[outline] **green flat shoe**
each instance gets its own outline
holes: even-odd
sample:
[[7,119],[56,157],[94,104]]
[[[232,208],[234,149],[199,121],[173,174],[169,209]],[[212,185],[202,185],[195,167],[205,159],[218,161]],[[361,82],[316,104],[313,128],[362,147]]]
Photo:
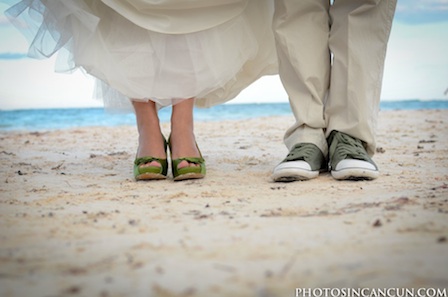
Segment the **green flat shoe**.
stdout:
[[[168,170],[168,163],[166,158],[158,158],[150,156],[140,157],[135,159],[134,164],[134,176],[137,181],[142,180],[157,180],[166,179]],[[158,162],[161,166],[146,166],[142,167],[141,165],[147,164],[154,161]],[[167,150],[167,143],[164,137],[165,153]]]
[[[198,146],[196,145],[200,155],[200,157],[183,157],[171,160],[172,168],[172,172],[174,181],[177,181],[193,179],[201,179],[205,177],[206,171],[205,161],[203,158]],[[189,163],[197,164],[199,166],[193,166],[178,168],[178,166],[182,161],[186,161]],[[169,138],[168,143],[169,148],[171,152],[171,143]]]

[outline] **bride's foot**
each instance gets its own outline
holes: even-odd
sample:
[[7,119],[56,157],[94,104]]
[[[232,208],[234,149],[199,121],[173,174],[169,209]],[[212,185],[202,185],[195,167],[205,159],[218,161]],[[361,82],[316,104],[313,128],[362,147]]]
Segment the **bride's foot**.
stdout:
[[[193,111],[194,99],[187,99],[173,106],[171,121],[171,133],[170,137],[171,151],[171,156],[172,160],[184,157],[193,157],[198,158],[201,156],[196,144],[194,133]],[[191,167],[197,167],[197,164],[184,160],[178,164],[178,168]]]
[[[201,155],[196,144],[194,133],[190,131],[177,132],[173,131],[170,137],[170,144],[171,158],[172,160],[189,157],[190,158],[200,158]],[[189,167],[196,167],[200,165],[183,159],[177,166],[178,169]]]
[[[190,137],[185,137],[185,132],[184,137],[180,137],[177,140],[177,145],[173,145],[173,137],[170,137],[169,142],[168,140],[171,153],[172,172],[174,181],[186,180],[191,179],[197,179],[204,178],[206,173],[205,162],[198,148],[194,139],[194,135],[190,135]],[[178,140],[181,138],[185,139],[183,143]],[[193,141],[194,145],[190,145]]]
[[[164,138],[160,132],[156,134],[145,134],[139,136],[139,144],[136,157],[139,158],[151,156],[152,157],[160,159],[167,159],[166,150],[166,142]],[[156,161],[151,161],[151,162],[140,165],[141,167],[158,166],[160,167],[160,163]]]
[[[154,138],[152,134],[139,138],[139,147],[136,158],[134,162],[134,176],[136,180],[152,180],[165,179],[167,175],[168,169],[168,164],[166,154],[167,144],[165,140],[161,134],[158,135],[159,137]],[[162,139],[161,144],[159,139]],[[164,148],[161,151],[160,148]]]
[[198,178],[203,178],[205,174],[205,164],[195,140],[193,122],[193,106],[194,102],[191,98],[190,100],[185,100],[173,106],[173,112],[171,120],[171,135],[169,141],[171,155],[173,176],[175,180],[180,180]]
[[153,102],[133,102],[136,113],[137,124],[139,135],[139,144],[134,165],[134,175],[137,180],[143,180],[162,179],[166,177],[168,168],[167,161],[166,148],[167,146],[166,141],[161,132],[156,109]]

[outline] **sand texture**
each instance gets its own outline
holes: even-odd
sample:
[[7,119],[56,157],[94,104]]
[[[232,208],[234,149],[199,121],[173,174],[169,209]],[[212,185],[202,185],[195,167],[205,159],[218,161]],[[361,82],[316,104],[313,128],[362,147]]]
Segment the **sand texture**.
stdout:
[[[261,118],[237,121],[199,122],[195,125],[197,140],[207,164],[207,176],[203,180],[174,182],[170,179],[152,182],[134,182],[132,174],[132,165],[137,145],[136,127],[94,127],[52,131],[30,131],[0,132],[0,221],[0,297],[40,296],[44,297],[65,296],[239,296],[279,297],[295,295],[295,288],[397,287],[402,288],[448,288],[448,110],[382,111],[379,120],[377,153],[374,158],[382,173],[376,181],[336,181],[327,173],[307,182],[273,183],[270,179],[271,170],[288,153],[282,142],[283,133],[293,122],[292,116]],[[163,130],[168,134],[168,126],[164,123]]]

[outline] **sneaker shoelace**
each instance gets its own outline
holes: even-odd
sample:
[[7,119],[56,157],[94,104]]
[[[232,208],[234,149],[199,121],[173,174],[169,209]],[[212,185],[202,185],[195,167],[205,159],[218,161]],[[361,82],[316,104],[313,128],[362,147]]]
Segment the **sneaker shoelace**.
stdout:
[[349,159],[355,159],[359,160],[370,161],[368,156],[360,140],[343,133],[337,133],[333,141],[337,141],[334,153],[338,155],[338,160]]
[[301,160],[306,161],[315,158],[317,152],[316,151],[316,147],[313,145],[309,143],[302,143],[295,145],[288,155],[286,157],[284,161],[297,161]]

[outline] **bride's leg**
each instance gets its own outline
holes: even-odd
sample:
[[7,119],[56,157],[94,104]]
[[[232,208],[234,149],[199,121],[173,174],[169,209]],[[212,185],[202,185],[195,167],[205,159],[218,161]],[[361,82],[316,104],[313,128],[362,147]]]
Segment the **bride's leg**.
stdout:
[[[193,113],[194,99],[187,99],[173,106],[171,121],[171,156],[172,160],[183,157],[201,157],[196,145],[194,133],[194,122]],[[186,161],[182,161],[177,168],[181,168],[189,166],[199,166],[196,164],[189,163]]]
[[[158,158],[166,158],[166,154],[164,146],[164,142],[160,127],[159,120],[155,103],[151,101],[147,102],[137,101],[132,101],[135,110],[137,126],[139,135],[139,144],[137,153],[137,157],[141,157],[150,156]],[[160,163],[153,161],[150,163],[144,164],[140,166],[160,166]]]

